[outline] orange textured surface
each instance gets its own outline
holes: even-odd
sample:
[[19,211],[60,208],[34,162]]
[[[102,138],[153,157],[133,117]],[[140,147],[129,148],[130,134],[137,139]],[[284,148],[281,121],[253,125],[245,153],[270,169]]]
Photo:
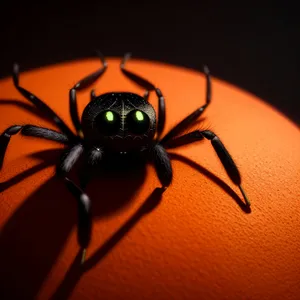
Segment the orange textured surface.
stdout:
[[[245,213],[238,204],[241,196],[237,187],[232,184],[208,141],[173,150],[176,154],[173,160],[174,182],[159,199],[152,193],[159,183],[153,168],[149,165],[144,173],[130,176],[121,175],[94,180],[88,190],[93,202],[94,225],[92,243],[88,250],[85,272],[80,273],[78,266],[78,249],[76,235],[76,204],[63,185],[52,177],[61,146],[54,142],[16,136],[12,137],[1,174],[0,215],[1,231],[0,242],[1,290],[6,296],[0,299],[48,299],[52,296],[57,299],[178,299],[300,299],[300,136],[298,128],[278,112],[255,97],[213,77],[213,100],[205,115],[202,128],[208,126],[219,135],[240,168],[244,188],[252,204],[252,213]],[[133,60],[127,66],[156,84],[165,94],[167,109],[167,130],[204,102],[205,80],[202,74],[186,69],[158,63]],[[68,91],[75,82],[99,66],[97,58],[52,66],[22,73],[20,79],[21,85],[27,88],[45,101],[71,126],[68,110]],[[32,113],[18,107],[13,99],[19,99],[23,106],[28,104],[14,88],[10,78],[0,81],[0,132],[11,125],[29,123],[55,129],[51,124]],[[108,71],[95,85],[97,94],[115,90],[143,93],[141,89],[122,76],[119,70],[119,60],[110,59]],[[79,92],[78,99],[80,112],[89,101],[89,92]],[[157,107],[154,94],[149,99]]]

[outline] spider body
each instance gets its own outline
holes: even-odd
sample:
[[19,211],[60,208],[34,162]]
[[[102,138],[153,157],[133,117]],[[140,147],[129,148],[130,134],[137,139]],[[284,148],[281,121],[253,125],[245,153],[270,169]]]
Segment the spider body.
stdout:
[[123,153],[134,151],[140,151],[150,147],[156,131],[156,116],[155,111],[152,105],[139,95],[132,93],[118,92],[102,94],[92,100],[85,108],[82,115],[82,129],[86,145],[92,148],[94,147],[112,152]]
[[[91,202],[88,196],[84,191],[84,184],[78,187],[67,175],[82,155],[88,158],[86,164],[103,166],[110,168],[109,160],[129,166],[133,163],[145,163],[150,162],[154,165],[158,177],[164,189],[171,184],[173,176],[171,161],[167,151],[171,149],[197,142],[205,139],[210,141],[228,175],[234,184],[238,186],[248,206],[251,204],[241,186],[241,176],[235,163],[227,150],[217,135],[209,130],[196,130],[186,133],[187,129],[196,122],[209,105],[211,101],[211,81],[208,67],[203,67],[206,78],[206,92],[205,103],[196,109],[161,137],[165,126],[165,100],[161,90],[145,79],[126,69],[125,64],[131,55],[126,54],[121,63],[121,70],[126,77],[145,89],[145,94],[141,96],[137,94],[128,92],[111,92],[96,96],[92,89],[91,94],[91,102],[85,107],[81,119],[78,114],[76,92],[88,88],[106,71],[107,64],[102,54],[98,53],[103,65],[100,69],[80,80],[69,92],[69,105],[71,117],[76,133],[72,131],[58,115],[44,102],[19,84],[19,67],[15,64],[13,70],[13,81],[16,88],[26,99],[32,103],[45,114],[47,118],[53,122],[60,131],[57,131],[29,124],[23,125],[12,125],[3,132],[0,137],[0,168],[2,167],[8,145],[12,136],[19,133],[23,135],[50,140],[66,145],[66,150],[57,166],[57,175],[61,177],[67,187],[77,200],[78,210],[78,241],[82,250],[84,261],[85,251],[89,244],[91,235]],[[148,101],[150,91],[155,91],[158,101],[158,110],[157,115],[152,105]]]

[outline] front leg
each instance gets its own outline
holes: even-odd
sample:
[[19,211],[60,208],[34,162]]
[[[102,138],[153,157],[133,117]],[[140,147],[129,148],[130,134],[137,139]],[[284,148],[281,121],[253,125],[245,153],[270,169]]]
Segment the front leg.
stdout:
[[206,78],[206,103],[194,111],[185,118],[171,129],[160,141],[161,144],[167,143],[167,142],[176,137],[179,135],[193,124],[196,120],[200,118],[200,117],[207,108],[211,102],[211,81],[210,74],[209,70],[207,66],[204,66],[204,71]]
[[86,250],[90,242],[91,238],[92,227],[91,214],[91,202],[89,198],[80,187],[79,187],[71,180],[65,176],[64,181],[68,189],[73,195],[76,199],[78,204],[78,225],[77,234],[78,242],[80,246],[82,251],[82,255],[81,264],[83,264],[85,260]]
[[202,131],[198,130],[194,131],[186,134],[172,139],[163,144],[168,149],[172,148],[176,148],[182,146],[196,142],[205,139],[203,138],[210,140],[212,145],[214,149],[225,169],[232,182],[238,186],[242,194],[247,205],[250,206],[250,202],[246,194],[241,185],[241,176],[239,171],[233,159],[220,139],[216,134],[209,130],[204,130]]
[[155,87],[151,82],[132,72],[126,69],[125,66],[126,62],[130,59],[131,55],[131,53],[127,53],[123,58],[123,59],[120,66],[121,70],[126,77],[130,79],[138,85],[146,90],[145,95],[144,93],[144,98],[148,103],[149,93],[151,91],[155,91],[158,99],[158,109],[157,128],[157,132],[156,141],[158,141],[164,129],[165,125],[166,115],[165,100],[163,95],[160,89]]
[[41,111],[45,113],[49,119],[53,121],[56,125],[62,132],[65,135],[71,140],[76,140],[77,138],[71,130],[61,118],[44,102],[35,95],[26,89],[20,86],[19,83],[19,66],[16,64],[14,64],[13,69],[13,81],[14,85],[19,92],[29,101],[33,104]]
[[70,172],[70,171],[77,161],[82,154],[84,149],[82,144],[76,144],[63,156],[60,164],[58,165],[57,170],[57,174],[60,175],[64,175]]
[[[100,59],[102,63],[102,67],[96,71],[88,75],[75,84],[73,88],[70,90],[69,95],[69,105],[70,115],[74,126],[78,135],[82,138],[83,138],[83,136],[80,119],[77,106],[76,91],[80,91],[90,87],[93,83],[95,83],[98,78],[106,71],[107,67],[107,63],[104,57],[101,52],[97,51],[97,54]],[[91,99],[92,101],[94,97],[95,99],[95,93],[93,89],[91,92]]]
[[158,144],[155,144],[151,150],[150,152],[151,154],[151,159],[154,164],[158,177],[161,183],[164,188],[168,187],[171,183],[172,182],[173,174],[170,158],[169,158],[168,154],[162,145]]
[[54,141],[58,142],[62,144],[69,144],[70,142],[69,137],[68,139],[67,135],[61,133],[53,130],[41,127],[32,125],[13,125],[6,129],[0,136],[0,170],[1,170],[5,156],[8,145],[12,136],[18,134],[20,131],[22,135],[45,139]]
[[[59,174],[63,174],[65,183],[68,189],[73,195],[76,198],[78,206],[78,225],[77,233],[79,246],[80,246],[82,251],[82,255],[81,264],[83,264],[85,260],[86,250],[90,242],[91,238],[92,227],[91,212],[91,203],[90,199],[86,193],[70,179],[65,176],[71,169],[79,158],[83,152],[84,149],[82,144],[78,144],[73,146],[66,156],[63,159],[57,170]],[[95,147],[88,152],[88,165],[94,165],[100,162],[103,154],[102,149]]]
[[62,177],[68,189],[73,195],[77,199],[78,213],[78,219],[77,228],[78,244],[80,245],[82,252],[82,264],[85,259],[86,249],[90,243],[91,235],[91,203],[89,197],[84,193],[82,189],[77,186],[72,180],[67,177],[67,173],[70,172],[73,167],[83,153],[84,149],[82,144],[76,144],[63,156],[61,162],[57,167],[57,175]]

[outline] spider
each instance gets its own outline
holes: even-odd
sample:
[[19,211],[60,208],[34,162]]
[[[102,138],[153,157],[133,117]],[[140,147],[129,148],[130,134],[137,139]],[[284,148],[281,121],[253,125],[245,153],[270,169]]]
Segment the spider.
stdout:
[[[12,76],[15,88],[27,99],[50,118],[61,132],[29,124],[25,125],[13,125],[6,129],[0,137],[0,168],[2,168],[6,150],[12,135],[19,133],[23,135],[54,141],[66,145],[67,152],[63,155],[60,162],[57,166],[56,173],[61,176],[70,192],[74,195],[78,203],[78,243],[82,250],[82,263],[84,262],[86,251],[91,238],[91,202],[83,187],[77,185],[67,176],[71,169],[82,155],[86,156],[88,165],[99,165],[109,159],[121,161],[143,158],[145,163],[149,161],[153,163],[162,188],[166,188],[171,184],[173,175],[171,163],[167,150],[206,139],[210,141],[219,158],[232,182],[239,187],[247,206],[251,205],[241,185],[241,177],[238,169],[234,161],[217,135],[209,130],[195,130],[188,133],[184,132],[198,119],[211,103],[211,79],[208,67],[204,65],[204,73],[206,77],[206,102],[181,121],[162,137],[162,133],[165,126],[165,100],[161,90],[148,81],[125,68],[125,64],[131,56],[130,52],[125,54],[119,66],[123,74],[145,90],[144,96],[128,92],[111,92],[96,96],[95,91],[91,90],[89,104],[85,107],[80,121],[77,106],[76,92],[90,87],[107,70],[107,62],[101,53],[97,52],[102,64],[101,68],[85,77],[73,86],[69,92],[69,106],[72,122],[76,130],[76,135],[64,122],[47,104],[19,84],[19,66],[14,63]],[[155,91],[158,101],[158,117],[153,107],[148,101],[149,93]]]

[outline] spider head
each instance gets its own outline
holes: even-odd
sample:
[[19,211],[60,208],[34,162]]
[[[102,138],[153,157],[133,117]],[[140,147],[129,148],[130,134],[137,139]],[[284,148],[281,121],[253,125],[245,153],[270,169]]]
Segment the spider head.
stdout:
[[82,116],[82,126],[85,139],[89,145],[94,146],[103,147],[115,152],[125,152],[144,149],[152,141],[155,133],[156,120],[154,108],[142,97],[136,94],[130,93],[107,93],[98,97],[88,104],[85,109]]

